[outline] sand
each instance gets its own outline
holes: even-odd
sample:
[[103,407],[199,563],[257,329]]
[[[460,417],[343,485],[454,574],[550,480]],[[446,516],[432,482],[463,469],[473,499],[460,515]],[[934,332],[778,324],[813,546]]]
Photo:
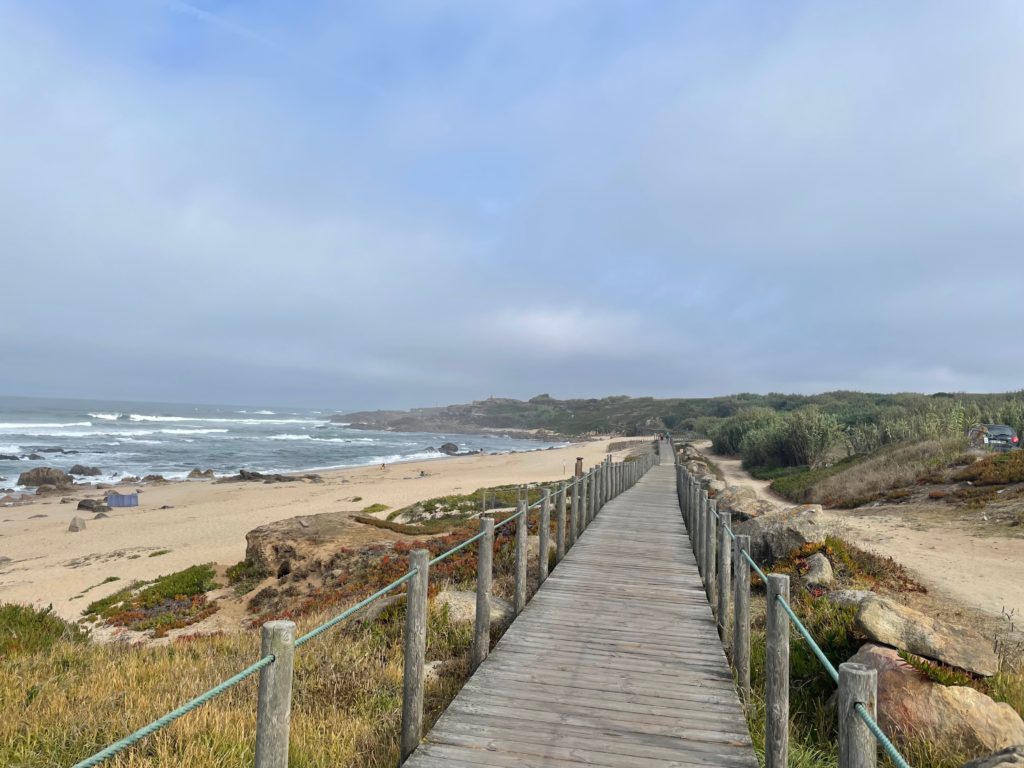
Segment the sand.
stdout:
[[[233,564],[245,558],[245,533],[258,526],[291,517],[329,512],[358,512],[377,502],[396,509],[424,499],[496,485],[557,480],[571,476],[576,457],[583,457],[587,469],[605,458],[610,439],[602,439],[557,449],[511,454],[456,457],[389,465],[386,471],[376,467],[321,472],[324,483],[242,483],[216,484],[208,480],[141,486],[139,508],[113,509],[107,519],[93,520],[90,512],[76,510],[76,504],[60,504],[61,495],[41,498],[23,506],[0,508],[0,556],[11,560],[0,564],[0,602],[18,602],[43,607],[52,604],[54,611],[67,619],[77,619],[86,605],[136,579],[145,580],[199,563]],[[102,491],[77,490],[63,495],[76,499],[102,497]],[[87,521],[84,532],[68,532],[69,521],[77,514]],[[119,581],[102,584],[109,577],[117,577]]]
[[[825,510],[826,518],[843,538],[864,549],[894,559],[905,567],[936,596],[946,597],[995,617],[1011,612],[1018,624],[1024,616],[1024,538],[993,530],[983,532],[953,520],[936,516],[932,509],[917,511],[906,504],[847,510]],[[741,468],[740,461],[711,454],[709,442],[697,444],[720,468],[729,484],[752,487],[761,497],[785,504],[792,504],[770,491],[768,482],[756,480]]]

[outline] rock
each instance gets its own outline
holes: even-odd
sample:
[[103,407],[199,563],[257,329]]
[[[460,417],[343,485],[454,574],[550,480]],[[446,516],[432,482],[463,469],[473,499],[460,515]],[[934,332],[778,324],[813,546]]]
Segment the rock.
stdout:
[[96,489],[101,490],[108,490],[113,488],[112,484],[102,483],[97,483],[95,486]]
[[962,768],[1024,768],[1024,745],[1016,745],[999,751],[993,754],[973,760],[963,765]]
[[[456,623],[471,623],[475,622],[476,606],[476,593],[471,591],[443,591],[435,598],[438,606],[447,606],[448,610],[449,620]],[[511,623],[514,617],[513,604],[492,595],[490,601],[490,625],[506,626]]]
[[174,505],[168,505],[164,504],[166,505],[162,505],[158,508],[161,510],[167,510],[174,509]]
[[809,570],[802,576],[807,584],[821,586],[830,586],[834,581],[834,574],[832,566],[827,557],[823,553],[818,552],[807,558],[806,562]]
[[104,504],[102,501],[94,499],[83,499],[78,502],[77,509],[84,510],[95,511],[96,506],[103,506]]
[[935,745],[939,753],[946,749],[976,753],[988,753],[1024,742],[1024,722],[1009,704],[995,702],[983,693],[966,686],[945,686],[928,679],[900,658],[895,650],[868,643],[849,660],[876,669],[878,673],[878,721],[884,732],[895,741],[902,742],[907,737]]
[[166,478],[162,475],[158,474],[149,474],[142,478],[143,482],[162,483],[168,482]]
[[46,458],[38,453],[32,452],[27,457],[28,460],[39,461],[43,460]]
[[78,516],[74,516],[71,521],[68,530],[71,532],[79,532],[85,530],[86,525],[84,520]]
[[825,598],[833,604],[845,607],[859,607],[866,599],[877,596],[875,592],[863,590],[837,590],[832,592],[826,593]]
[[438,450],[442,453],[449,455],[454,455],[458,453],[459,449],[457,445],[449,442],[441,445]]
[[424,666],[424,682],[429,685],[440,681],[442,677],[455,673],[461,663],[457,658],[452,660],[438,660],[427,662]]
[[0,556],[0,565],[3,565],[12,562],[12,558],[5,556]]
[[804,505],[791,508],[779,513],[766,515],[750,519],[735,525],[733,529],[735,534],[749,535],[751,539],[751,556],[762,566],[770,565],[776,560],[786,557],[794,550],[807,544],[824,542],[826,535],[826,528],[823,518],[820,505]]
[[17,461],[21,458],[19,456],[11,454],[4,454],[0,453],[0,461]]
[[209,479],[214,477],[214,472],[211,468],[204,471],[196,468],[189,472],[187,477],[190,479]]
[[60,502],[62,504],[76,503],[76,499],[69,497],[63,497]]
[[38,487],[44,485],[49,485],[59,488],[70,488],[73,484],[73,480],[69,475],[58,469],[49,467],[37,467],[37,468],[21,473],[18,479],[18,485],[32,487]]
[[105,512],[98,512],[98,513],[94,515],[93,520],[104,519],[111,517]]
[[27,519],[37,519],[49,517],[45,514],[35,514],[37,515],[32,515]]
[[80,464],[75,464],[67,473],[71,475],[86,476],[98,476],[102,474],[101,470],[96,467],[91,467]]
[[726,489],[727,485],[725,481],[719,480],[713,480],[707,484],[709,493],[713,492],[716,496]]
[[758,498],[755,490],[746,486],[728,486],[717,494],[715,498],[718,510],[731,512],[733,522],[741,522],[769,514],[777,510],[776,506],[770,502]]
[[992,676],[998,672],[999,663],[991,642],[972,629],[956,626],[933,618],[879,596],[875,596],[862,602],[856,618],[856,627],[869,639],[984,676]]
[[92,511],[97,514],[102,513],[110,513],[110,508],[108,504],[103,503],[99,503],[94,506]]
[[140,479],[139,477],[131,475],[126,475],[119,479],[119,483],[138,483]]
[[54,492],[58,490],[58,487],[50,484],[44,484],[39,486],[36,490],[36,495],[42,495]]

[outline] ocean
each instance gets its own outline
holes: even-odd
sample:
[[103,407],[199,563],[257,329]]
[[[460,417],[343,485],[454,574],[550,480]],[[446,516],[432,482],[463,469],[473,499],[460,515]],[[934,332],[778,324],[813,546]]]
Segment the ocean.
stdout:
[[492,435],[380,432],[353,429],[328,421],[334,411],[282,408],[0,397],[0,490],[22,490],[16,485],[19,473],[45,465],[68,471],[75,463],[101,469],[100,477],[79,478],[92,482],[117,482],[122,475],[160,474],[169,479],[184,479],[193,468],[212,469],[217,476],[235,475],[240,469],[271,473],[311,471],[444,457],[436,449],[445,442],[457,443],[461,451],[500,453],[546,449],[554,443]]

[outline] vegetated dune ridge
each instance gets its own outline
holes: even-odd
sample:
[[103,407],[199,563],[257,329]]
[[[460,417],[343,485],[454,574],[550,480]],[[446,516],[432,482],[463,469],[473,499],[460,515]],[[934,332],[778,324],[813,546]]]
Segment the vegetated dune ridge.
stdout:
[[[936,516],[933,510],[916,510],[906,505],[877,505],[848,510],[825,510],[826,518],[835,525],[845,539],[862,548],[894,559],[909,569],[930,590],[995,616],[1010,612],[1018,623],[1024,618],[1024,538],[1002,535],[998,531],[980,532],[960,522]],[[769,482],[755,479],[742,468],[740,460],[712,454],[710,441],[701,441],[696,446],[712,457],[730,485],[743,485],[753,489],[762,497],[788,505],[793,504],[772,493]]]
[[[62,504],[60,498],[102,498],[102,491],[76,491],[34,499],[28,504],[0,509],[0,555],[11,561],[0,561],[0,602],[17,602],[42,607],[52,604],[57,614],[72,621],[89,602],[113,593],[132,580],[146,580],[200,563],[230,565],[244,558],[247,532],[260,525],[301,515],[348,511],[355,514],[376,503],[395,509],[429,498],[505,484],[551,481],[571,476],[575,458],[583,456],[586,467],[604,459],[610,440],[600,439],[563,448],[511,454],[464,456],[391,465],[385,470],[373,467],[322,472],[323,483],[294,482],[269,484],[248,482],[219,484],[204,480],[141,486],[140,507],[111,510],[109,518],[96,520],[72,503]],[[394,538],[386,531],[353,522],[350,537],[340,544],[357,547]],[[87,529],[74,534],[67,529],[74,515],[83,516]],[[118,581],[102,583],[115,576]]]

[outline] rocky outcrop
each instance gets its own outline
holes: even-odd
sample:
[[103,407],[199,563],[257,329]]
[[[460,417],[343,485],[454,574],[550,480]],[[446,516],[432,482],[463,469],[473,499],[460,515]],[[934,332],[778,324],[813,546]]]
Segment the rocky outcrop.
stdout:
[[71,532],[79,532],[85,530],[86,526],[84,519],[78,516],[74,516],[70,522],[68,530]]
[[864,590],[837,590],[826,593],[825,598],[831,603],[844,607],[855,607],[859,608],[862,603],[869,598],[877,596],[875,592]]
[[75,464],[67,473],[71,475],[86,476],[98,476],[102,474],[102,471],[96,467],[91,467],[80,464]]
[[751,556],[763,566],[785,557],[794,550],[808,544],[825,542],[826,528],[820,505],[803,505],[788,509],[780,513],[767,515],[751,519],[733,526],[734,533],[751,536]]
[[[476,593],[471,591],[446,591],[440,593],[436,599],[436,605],[443,607],[447,607],[449,619],[455,623],[471,623],[475,621],[476,609]],[[514,610],[512,604],[507,601],[492,595],[490,599],[490,625],[507,627],[514,618]]]
[[973,760],[963,765],[962,768],[1024,768],[1024,745],[1017,745],[999,751],[993,754]]
[[729,486],[716,495],[717,510],[722,511],[730,511],[733,522],[741,522],[769,514],[777,510],[776,506],[768,501],[758,498],[754,489],[746,486]]
[[1009,704],[998,703],[975,689],[963,686],[945,686],[928,679],[900,658],[895,650],[867,643],[849,661],[873,667],[878,673],[878,721],[884,732],[895,741],[925,740],[941,748],[962,749],[972,753],[988,753],[1024,742],[1024,722]]
[[459,448],[456,444],[448,442],[441,445],[438,450],[442,453],[449,455],[455,455],[459,453]]
[[213,469],[201,470],[199,468],[195,468],[188,473],[188,479],[211,479],[214,477],[214,473]]
[[97,507],[105,507],[106,505],[103,501],[94,499],[81,499],[77,505],[77,509],[91,511],[95,512]]
[[45,485],[49,485],[57,488],[70,488],[73,484],[73,479],[66,473],[58,469],[49,467],[38,467],[20,474],[18,480],[18,485],[32,487],[37,487]]
[[872,640],[984,676],[995,675],[999,668],[999,663],[990,641],[972,629],[956,626],[933,618],[879,596],[875,596],[862,602],[856,618],[856,624],[859,631]]
[[142,480],[143,482],[152,483],[165,483],[169,482],[163,475],[159,474],[150,474],[143,477]]
[[266,484],[307,481],[314,483],[322,483],[324,479],[318,474],[293,475],[273,474],[265,474],[255,471],[250,471],[242,469],[237,475],[219,479],[217,483],[240,482],[262,482]]
[[817,586],[830,586],[834,581],[834,573],[831,563],[823,553],[819,552],[812,555],[805,560],[808,567],[807,572],[803,574],[803,579],[807,584]]

